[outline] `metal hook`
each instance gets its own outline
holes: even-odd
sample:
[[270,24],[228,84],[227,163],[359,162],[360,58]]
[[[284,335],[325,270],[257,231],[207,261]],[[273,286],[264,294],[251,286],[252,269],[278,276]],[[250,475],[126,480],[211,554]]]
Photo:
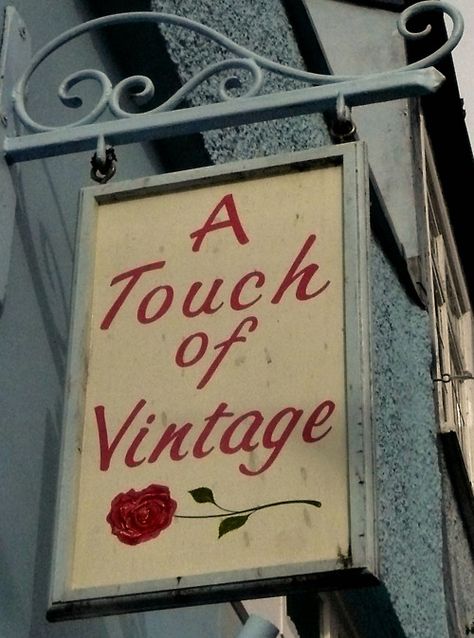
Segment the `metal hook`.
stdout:
[[449,383],[455,380],[462,381],[469,380],[473,380],[474,378],[473,374],[468,371],[464,371],[463,374],[457,375],[452,375],[448,373],[443,373],[440,378],[433,378],[433,382]]
[[446,383],[444,384],[451,382],[451,375],[447,373],[445,373],[441,375],[441,378],[433,378],[433,382],[437,382]]
[[102,163],[102,165],[104,165],[106,161],[106,148],[105,139],[103,135],[98,136],[97,144],[96,153],[95,153],[97,160],[98,163]]
[[351,110],[347,105],[343,94],[339,92],[336,101],[335,117],[332,122],[330,131],[335,141],[339,143],[351,141],[355,140],[356,127],[352,119]]
[[105,145],[105,140],[102,134],[98,138],[96,151],[91,159],[91,164],[92,166],[90,174],[91,178],[95,181],[102,184],[106,183],[116,174],[116,165],[117,159],[114,147]]

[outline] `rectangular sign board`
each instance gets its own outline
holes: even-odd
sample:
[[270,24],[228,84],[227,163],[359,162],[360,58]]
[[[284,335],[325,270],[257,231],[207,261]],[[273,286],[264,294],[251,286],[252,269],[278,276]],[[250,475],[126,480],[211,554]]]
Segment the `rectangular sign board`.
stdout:
[[331,577],[338,587],[376,572],[372,472],[368,338],[366,158],[362,144],[349,145],[143,179],[119,185],[84,189],[81,206],[54,567],[50,619],[276,594]]

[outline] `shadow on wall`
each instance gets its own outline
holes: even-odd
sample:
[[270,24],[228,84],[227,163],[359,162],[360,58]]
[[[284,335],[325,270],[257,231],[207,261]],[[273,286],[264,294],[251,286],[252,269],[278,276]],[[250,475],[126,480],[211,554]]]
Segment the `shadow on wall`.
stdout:
[[[73,258],[72,238],[68,234],[65,215],[60,203],[47,163],[41,162],[44,172],[46,190],[42,186],[42,198],[37,198],[28,181],[24,179],[25,169],[11,171],[15,178],[15,187],[17,195],[16,220],[28,267],[32,280],[37,303],[43,320],[43,325],[59,380],[64,381],[67,351],[69,312]],[[33,202],[44,201],[44,193],[48,193],[49,204],[47,214],[37,209]],[[25,193],[29,193],[29,198],[33,205],[26,201]]]

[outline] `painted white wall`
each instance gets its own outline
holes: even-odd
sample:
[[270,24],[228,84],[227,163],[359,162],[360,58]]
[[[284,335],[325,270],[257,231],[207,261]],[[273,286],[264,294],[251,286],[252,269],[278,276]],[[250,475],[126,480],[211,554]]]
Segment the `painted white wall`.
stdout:
[[[418,228],[415,214],[417,185],[414,179],[413,168],[409,161],[401,162],[399,158],[410,158],[413,146],[411,114],[412,102],[406,99],[372,104],[352,108],[352,115],[360,139],[367,142],[370,164],[375,182],[379,188],[387,208],[395,235],[407,259],[416,258],[419,254]],[[308,9],[323,49],[333,73],[343,75],[364,75],[397,69],[406,65],[405,43],[397,31],[397,15],[394,11],[380,10],[339,0],[305,0]]]

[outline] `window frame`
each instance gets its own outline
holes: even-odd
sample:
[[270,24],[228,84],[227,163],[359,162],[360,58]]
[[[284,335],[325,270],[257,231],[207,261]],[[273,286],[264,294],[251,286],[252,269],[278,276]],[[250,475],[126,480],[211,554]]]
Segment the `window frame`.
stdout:
[[435,402],[440,433],[454,432],[457,437],[472,488],[474,482],[474,425],[473,421],[474,391],[473,372],[474,368],[473,317],[467,286],[437,171],[434,156],[422,117],[421,128],[426,243],[425,266],[426,284],[433,350],[432,372]]

